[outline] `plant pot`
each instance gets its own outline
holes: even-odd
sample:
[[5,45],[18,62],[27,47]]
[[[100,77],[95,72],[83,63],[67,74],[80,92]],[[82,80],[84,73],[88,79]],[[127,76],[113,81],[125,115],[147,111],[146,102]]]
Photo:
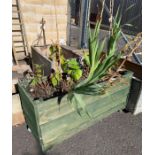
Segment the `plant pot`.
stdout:
[[57,103],[59,97],[52,98],[45,101],[41,100],[33,100],[28,92],[27,92],[25,87],[26,85],[24,81],[19,82],[18,87],[19,85],[19,91],[21,99],[22,105],[23,110],[26,122],[30,129],[31,129],[32,133],[39,142],[41,146],[43,151],[45,151],[53,147],[54,145],[59,143],[77,133],[82,130],[87,128],[95,123],[100,120],[117,111],[122,110],[126,107],[126,100],[129,92],[131,77],[132,79],[132,72],[127,72],[122,78],[117,80],[110,86],[106,89],[104,94],[95,96],[87,95],[81,95],[83,100],[85,101],[86,107],[91,115],[91,119],[84,111],[80,117],[75,110],[68,104],[67,100],[67,96],[64,96],[59,107]]
[[52,65],[52,61],[48,59],[47,53],[47,49],[49,48],[45,47],[44,48],[42,47],[36,47],[32,46],[31,48],[32,54],[32,65],[33,71],[35,67],[34,65],[36,64],[41,65],[43,70],[44,76],[48,76],[51,71]]
[[[45,46],[47,47],[36,47],[32,46],[31,48],[32,54],[32,68],[33,66],[33,69],[35,64],[42,65],[43,63],[42,69],[43,67],[44,76],[48,76],[51,72],[52,65],[52,61],[48,58],[49,48],[50,47]],[[68,46],[63,46],[65,45],[61,46],[62,50],[62,52],[64,56],[66,59],[75,58],[79,57],[80,55],[77,54],[81,51],[79,50],[72,49]]]

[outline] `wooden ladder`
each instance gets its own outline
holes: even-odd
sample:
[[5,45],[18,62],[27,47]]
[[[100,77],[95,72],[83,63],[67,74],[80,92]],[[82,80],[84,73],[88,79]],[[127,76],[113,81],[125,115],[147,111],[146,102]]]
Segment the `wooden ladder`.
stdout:
[[16,64],[18,64],[18,61],[25,59],[28,55],[29,53],[29,49],[27,40],[25,30],[24,24],[22,18],[21,8],[20,5],[19,0],[14,0],[12,6],[12,53],[13,59]]

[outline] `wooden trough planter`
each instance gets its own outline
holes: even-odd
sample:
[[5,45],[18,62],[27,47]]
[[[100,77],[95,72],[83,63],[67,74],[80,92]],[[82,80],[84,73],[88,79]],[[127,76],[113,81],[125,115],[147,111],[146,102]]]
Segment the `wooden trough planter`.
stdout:
[[43,152],[45,152],[56,144],[57,144],[77,133],[82,130],[87,128],[102,119],[113,113],[123,109],[126,107],[126,102],[130,87],[130,83],[132,76],[132,72],[128,72],[120,79],[115,81],[112,86],[108,87],[103,95],[93,96],[82,95],[82,97],[85,102],[87,109],[91,115],[90,119],[86,113],[82,113],[82,117],[81,118],[73,108],[68,104],[67,100],[67,96],[63,97],[61,102],[60,109],[57,103],[58,99],[57,97],[49,99],[45,101],[39,100],[32,100],[31,96],[26,90],[25,86],[26,86],[24,82],[20,81],[18,85],[19,87],[19,91],[21,99],[22,105],[23,110],[26,122],[30,129],[31,129],[32,133],[39,142],[41,146]]
[[[51,72],[52,65],[52,61],[48,58],[49,52],[49,46],[45,47],[37,47],[33,46],[31,47],[32,57],[32,63],[33,69],[35,64],[42,65],[43,65],[42,67],[44,72],[44,76],[48,76]],[[65,59],[76,58],[80,56],[79,53],[83,51],[76,49],[72,50],[69,46],[62,45],[64,46],[61,46],[63,54],[65,58]]]

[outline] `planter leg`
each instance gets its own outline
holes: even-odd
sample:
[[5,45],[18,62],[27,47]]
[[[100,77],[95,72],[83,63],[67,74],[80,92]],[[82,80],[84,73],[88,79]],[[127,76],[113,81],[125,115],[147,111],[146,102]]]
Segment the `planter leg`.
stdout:
[[120,108],[117,112],[121,113],[123,110],[121,109]]
[[121,110],[125,113],[128,113],[131,112],[126,109]]
[[26,125],[27,130],[31,133],[31,130],[27,124]]

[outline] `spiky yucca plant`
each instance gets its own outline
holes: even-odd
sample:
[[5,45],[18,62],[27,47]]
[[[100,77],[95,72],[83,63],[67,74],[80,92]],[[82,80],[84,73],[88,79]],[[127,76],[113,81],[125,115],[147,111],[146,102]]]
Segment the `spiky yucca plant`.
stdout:
[[83,81],[82,81],[76,85],[68,95],[68,99],[69,101],[80,115],[82,111],[85,111],[90,117],[90,115],[86,108],[85,104],[82,99],[80,94],[91,95],[96,95],[101,94],[104,88],[103,83],[98,83],[99,80],[105,76],[110,68],[119,60],[120,56],[120,52],[117,51],[116,44],[119,38],[120,38],[120,34],[121,28],[120,30],[121,17],[119,17],[119,8],[116,14],[114,21],[113,19],[112,32],[108,44],[108,51],[106,54],[104,59],[102,58],[104,46],[105,46],[105,40],[103,40],[100,44],[99,37],[100,28],[102,20],[103,8],[100,15],[100,18],[97,19],[97,22],[93,34],[91,31],[89,26],[89,59],[86,60],[89,61],[90,66],[90,71],[88,77]]

